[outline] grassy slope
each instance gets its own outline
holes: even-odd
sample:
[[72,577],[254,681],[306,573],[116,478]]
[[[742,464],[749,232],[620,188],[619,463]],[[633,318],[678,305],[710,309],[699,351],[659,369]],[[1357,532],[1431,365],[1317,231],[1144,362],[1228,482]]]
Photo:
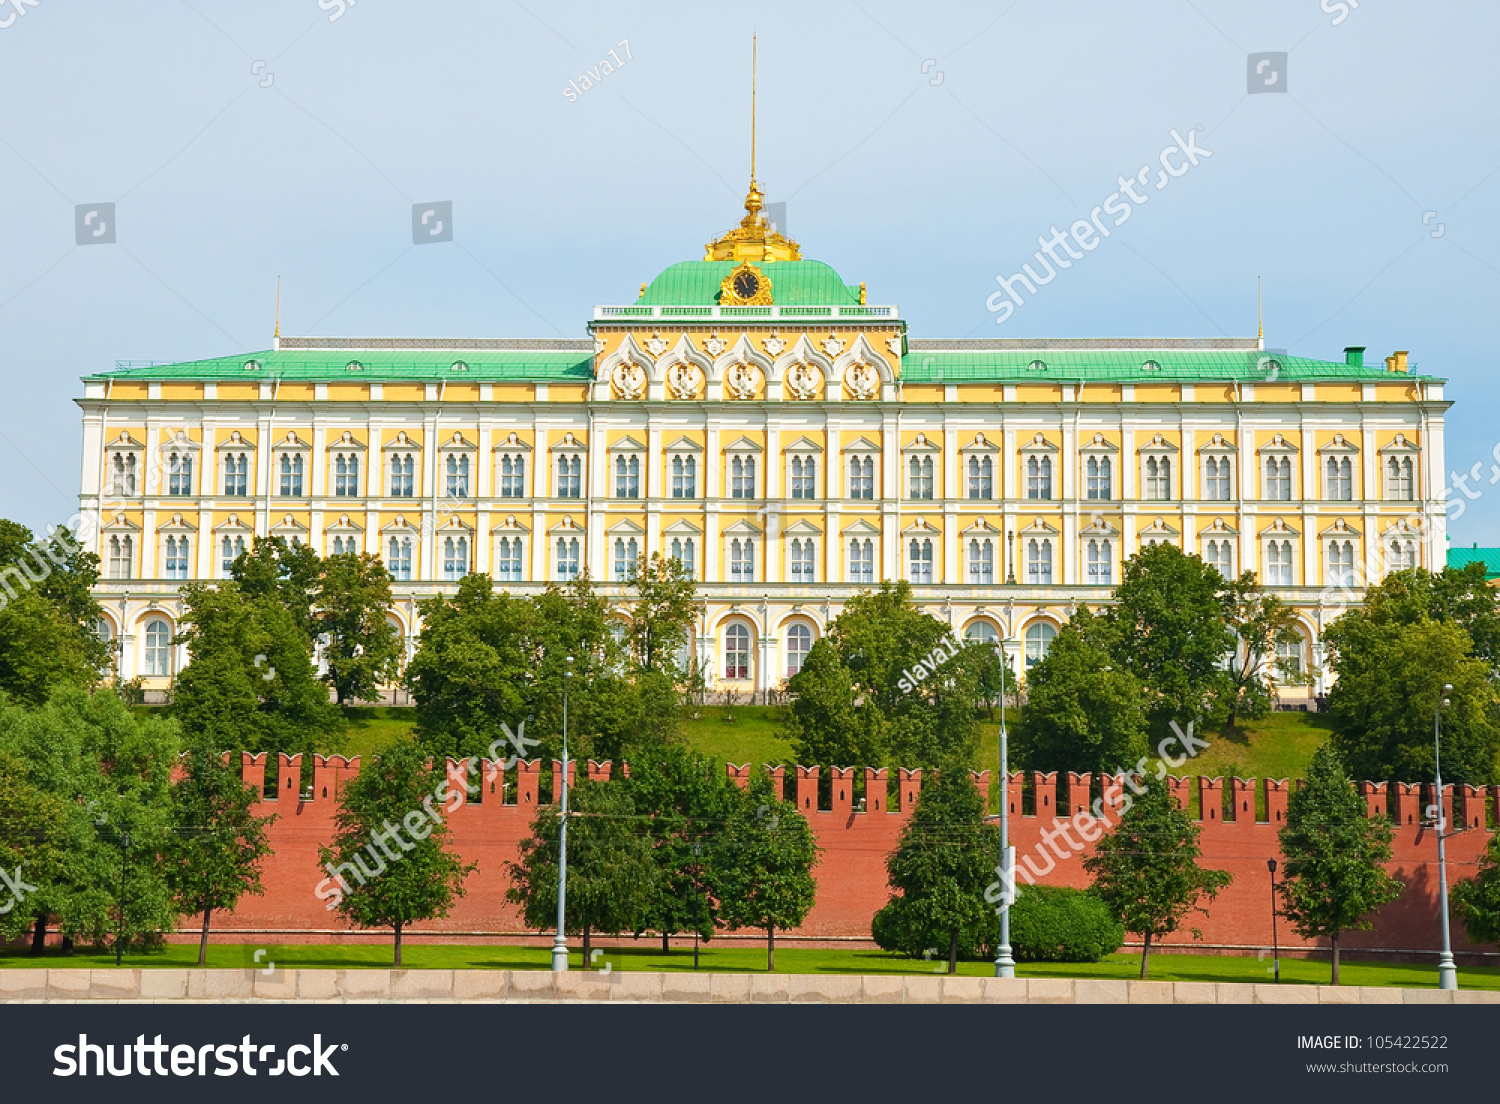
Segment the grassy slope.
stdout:
[[[383,968],[392,965],[392,949],[387,943],[363,945],[213,945],[208,952],[211,968],[264,969],[267,961],[283,968]],[[429,944],[408,939],[403,949],[403,965],[410,968],[447,969],[548,969],[550,948],[543,946]],[[942,966],[868,949],[807,949],[783,946],[777,948],[777,973],[911,974],[941,972]],[[1161,954],[1151,956],[1151,980],[1217,982],[1272,982],[1272,963],[1249,957]],[[692,971],[692,946],[680,940],[671,955],[662,955],[654,938],[614,947],[602,942],[595,969],[608,965],[614,970]],[[1340,969],[1345,985],[1436,988],[1437,972],[1431,965],[1352,962],[1346,954]],[[1019,976],[1137,979],[1140,957],[1119,953],[1100,963],[1019,964]],[[701,949],[700,970],[707,972],[764,972],[766,959],[764,945],[704,944]],[[0,950],[0,967],[60,966],[107,969],[113,966],[113,953],[80,951],[63,957],[54,951],[38,959],[17,949]],[[160,953],[126,955],[126,967],[193,967],[196,962],[197,944],[172,944]],[[1281,964],[1282,984],[1327,984],[1330,970],[1325,960],[1284,959]],[[1500,989],[1500,967],[1459,968],[1462,988]],[[992,962],[962,962],[958,973],[969,976],[994,976]],[[570,965],[582,969],[581,954],[575,949]],[[253,953],[267,950],[257,963]]]

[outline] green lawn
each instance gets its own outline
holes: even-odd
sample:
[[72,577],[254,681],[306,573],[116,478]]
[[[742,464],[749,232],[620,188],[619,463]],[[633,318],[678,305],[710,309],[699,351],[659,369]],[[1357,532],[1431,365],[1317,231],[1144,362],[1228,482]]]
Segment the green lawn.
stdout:
[[345,735],[338,748],[338,752],[349,757],[371,755],[411,730],[415,719],[414,709],[401,707],[345,707],[342,711],[347,723]]
[[[269,961],[283,968],[386,968],[393,962],[390,942],[368,945],[217,945],[210,947],[209,966],[217,968],[264,968]],[[407,938],[403,955],[405,967],[436,969],[548,969],[550,961],[549,946],[484,945],[433,945]],[[848,949],[819,950],[782,946],[777,949],[777,973],[921,974],[942,972],[946,964],[908,959],[876,950]],[[1272,962],[1251,957],[1169,954],[1152,955],[1151,980],[1213,982],[1272,982]],[[668,971],[692,971],[692,947],[676,946],[670,955],[662,955],[657,940],[643,937],[637,944],[600,947],[593,966],[598,969]],[[1436,966],[1349,961],[1347,955],[1341,966],[1342,981],[1349,985],[1436,988]],[[1019,976],[1112,979],[1136,979],[1139,973],[1139,955],[1119,954],[1097,964],[1023,963],[1016,968]],[[763,972],[766,960],[764,945],[701,946],[699,970],[717,972]],[[39,959],[16,949],[0,950],[0,967],[22,968],[39,966],[105,968],[114,966],[113,953],[80,951],[65,956],[52,949]],[[195,944],[174,944],[159,953],[126,955],[125,965],[135,967],[194,967],[197,948]],[[1326,984],[1330,978],[1327,960],[1283,959],[1281,965],[1282,984]],[[1459,968],[1460,987],[1500,989],[1500,967]],[[991,962],[962,962],[958,973],[967,976],[994,976]],[[582,968],[576,938],[570,965]],[[266,950],[257,962],[255,951]]]
[[778,763],[792,756],[791,744],[780,737],[777,730],[780,707],[768,706],[737,706],[727,711],[723,706],[710,704],[690,709],[684,722],[684,735],[694,749],[719,761],[746,764]]

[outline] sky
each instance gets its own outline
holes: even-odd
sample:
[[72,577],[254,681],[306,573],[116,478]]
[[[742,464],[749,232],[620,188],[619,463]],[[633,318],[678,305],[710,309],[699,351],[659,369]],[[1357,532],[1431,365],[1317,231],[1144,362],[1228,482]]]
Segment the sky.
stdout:
[[[0,0],[0,383],[8,400],[0,422],[0,514],[40,528],[76,510],[81,442],[78,378],[125,361],[175,361],[268,349],[281,276],[283,335],[583,338],[593,305],[626,303],[667,264],[692,259],[740,218],[749,173],[751,34],[759,41],[758,181],[805,252],[900,310],[912,337],[1254,337],[1261,279],[1267,347],[1330,360],[1359,344],[1373,363],[1404,348],[1420,372],[1448,378],[1448,468],[1479,473],[1448,524],[1453,545],[1500,545],[1500,414],[1492,381],[1500,275],[1499,5],[1465,0],[1005,0],[986,4],[897,2],[552,4],[537,0],[156,0]],[[1146,165],[1145,201],[1107,239],[1000,321],[985,303],[1056,228],[1085,217]],[[452,239],[414,244],[412,207],[450,201]],[[114,204],[113,225],[76,223],[101,204]]]

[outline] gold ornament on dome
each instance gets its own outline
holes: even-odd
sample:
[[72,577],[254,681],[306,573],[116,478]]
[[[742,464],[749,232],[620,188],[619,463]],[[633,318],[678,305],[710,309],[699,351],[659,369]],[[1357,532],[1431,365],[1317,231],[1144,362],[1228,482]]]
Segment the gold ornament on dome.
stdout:
[[741,264],[728,274],[721,283],[719,301],[721,305],[769,305],[773,304],[771,280],[755,266],[747,262]]

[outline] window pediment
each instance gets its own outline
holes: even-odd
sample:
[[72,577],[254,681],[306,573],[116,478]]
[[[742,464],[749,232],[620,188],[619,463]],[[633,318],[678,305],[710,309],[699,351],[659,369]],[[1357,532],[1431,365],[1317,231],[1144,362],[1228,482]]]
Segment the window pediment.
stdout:
[[1080,446],[1079,451],[1083,453],[1117,453],[1120,449],[1101,434],[1096,432],[1089,441]]
[[1295,454],[1300,451],[1298,447],[1285,439],[1282,434],[1277,433],[1256,451],[1261,454]]
[[294,431],[290,431],[273,444],[273,451],[311,451],[311,443],[303,439]]
[[409,438],[405,431],[399,431],[394,438],[381,447],[383,451],[391,451],[395,450],[406,451],[421,451],[421,445]]
[[842,535],[856,534],[861,535],[877,535],[882,531],[879,527],[863,519],[858,519],[845,526],[841,531]]
[[234,430],[222,441],[216,446],[216,450],[253,451],[256,447],[253,441],[244,437],[239,430]]
[[912,442],[900,449],[903,454],[918,453],[941,453],[941,446],[931,441],[925,433],[919,432],[915,436]]
[[492,527],[492,532],[518,532],[525,533],[530,532],[530,528],[519,522],[514,514],[509,514],[503,521],[497,524]]
[[1259,536],[1263,538],[1276,537],[1284,537],[1293,538],[1299,535],[1298,531],[1287,524],[1283,518],[1277,517],[1271,524],[1260,531]]
[[572,452],[581,453],[587,451],[587,445],[578,441],[573,433],[567,431],[561,439],[550,446],[550,452]]
[[1199,447],[1197,451],[1200,455],[1213,454],[1232,454],[1238,452],[1238,446],[1227,440],[1221,433],[1214,433],[1208,441]]
[[329,443],[326,449],[331,452],[342,451],[363,451],[367,448],[364,443],[355,438],[351,432],[345,430],[338,439]]
[[1379,449],[1382,454],[1395,453],[1405,453],[1413,454],[1421,452],[1421,446],[1411,441],[1403,432],[1394,434],[1392,441]]
[[521,440],[517,434],[513,432],[507,435],[505,440],[494,445],[492,449],[493,452],[527,452],[532,451],[532,446]]
[[1041,452],[1054,453],[1058,451],[1058,446],[1047,439],[1043,433],[1037,431],[1029,441],[1019,447],[1018,451],[1025,453],[1036,453]]
[[761,534],[763,530],[747,520],[741,519],[723,530],[724,536],[756,536]]
[[703,446],[683,435],[662,450],[667,454],[690,453],[701,453],[705,451]]
[[1361,535],[1359,530],[1349,525],[1346,519],[1340,517],[1319,533],[1320,537],[1339,537],[1357,539]]
[[478,447],[476,443],[468,440],[461,431],[455,431],[450,437],[438,446],[439,450],[443,452],[458,451],[477,451]]
[[760,453],[764,451],[763,447],[748,438],[742,436],[732,443],[723,447],[724,453]]
[[1346,453],[1350,454],[1360,452],[1359,448],[1350,441],[1341,433],[1335,433],[1329,441],[1317,450],[1321,453]]
[[1176,453],[1180,451],[1177,445],[1165,439],[1161,433],[1155,433],[1151,440],[1139,446],[1137,451],[1144,454]]
[[607,451],[611,453],[642,453],[646,452],[646,446],[631,436],[627,436],[608,446]]

